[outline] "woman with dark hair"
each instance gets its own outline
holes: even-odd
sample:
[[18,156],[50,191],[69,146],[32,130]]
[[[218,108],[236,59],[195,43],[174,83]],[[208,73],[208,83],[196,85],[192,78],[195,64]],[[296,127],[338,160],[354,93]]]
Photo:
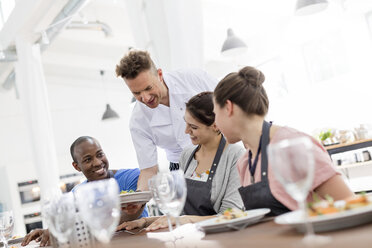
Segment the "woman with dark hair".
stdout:
[[[184,118],[186,123],[185,133],[189,134],[193,146],[187,148],[182,152],[179,163],[181,168],[185,173],[187,188],[187,196],[183,214],[180,218],[181,224],[198,222],[205,219],[213,217],[229,208],[234,208],[243,209],[243,203],[239,194],[238,189],[240,185],[238,172],[236,168],[236,163],[239,157],[243,154],[244,150],[242,146],[234,144],[228,144],[223,136],[215,124],[215,115],[213,111],[213,92],[203,92],[190,99],[186,105],[186,110]],[[124,223],[118,227],[120,229],[124,228],[129,229],[148,226],[147,230],[154,230],[168,227],[167,219],[164,217],[149,217],[134,221]]]
[[313,144],[313,153],[315,160],[315,175],[313,184],[307,200],[311,200],[311,193],[316,192],[321,198],[330,195],[335,200],[344,199],[354,195],[347,186],[341,177],[336,171],[327,152],[322,145],[309,135],[291,128],[274,125],[264,120],[268,111],[269,101],[262,84],[265,78],[262,72],[252,67],[247,66],[243,68],[238,72],[231,73],[221,80],[215,89],[214,94],[214,111],[216,115],[216,123],[218,127],[225,136],[229,143],[235,143],[241,140],[248,151],[239,159],[237,166],[240,176],[242,186],[239,190],[245,206],[247,210],[257,208],[271,208],[271,215],[278,215],[297,208],[297,204],[276,179],[274,176],[267,158],[266,148],[269,143],[276,143],[282,140],[305,136],[311,139]]

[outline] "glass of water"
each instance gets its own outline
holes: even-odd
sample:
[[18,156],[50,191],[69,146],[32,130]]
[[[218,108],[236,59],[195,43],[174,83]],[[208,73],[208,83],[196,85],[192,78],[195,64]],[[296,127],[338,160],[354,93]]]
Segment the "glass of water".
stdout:
[[301,138],[287,139],[275,144],[270,144],[268,147],[268,157],[270,165],[276,178],[283,186],[289,195],[298,202],[299,209],[303,214],[303,218],[306,228],[306,233],[302,241],[303,245],[313,244],[311,245],[329,243],[328,237],[319,236],[314,234],[313,228],[308,219],[308,212],[306,206],[306,200],[311,188],[314,179],[315,163],[313,155],[313,144],[309,137],[299,137]]
[[111,178],[87,183],[78,187],[75,191],[76,200],[80,215],[82,219],[87,225],[95,237],[102,243],[109,243],[114,233],[119,222],[120,216],[119,189],[116,180]]
[[47,225],[49,230],[57,240],[61,243],[67,243],[72,232],[74,227],[76,210],[75,205],[74,196],[72,192],[64,194],[55,194],[54,196],[50,196],[47,200],[44,201],[42,208],[42,216],[44,220]]
[[5,248],[8,248],[8,239],[10,238],[13,231],[14,225],[14,221],[13,212],[11,211],[0,212],[0,236],[1,240],[3,243]]
[[[175,170],[177,171],[166,172],[160,173],[155,176],[154,182],[154,186],[156,190],[157,197],[161,208],[169,218],[169,216],[176,218],[176,223],[177,229],[179,226],[179,216],[183,210],[187,194],[187,189],[183,171],[181,170]],[[170,230],[171,230],[171,226],[170,221],[168,221]]]

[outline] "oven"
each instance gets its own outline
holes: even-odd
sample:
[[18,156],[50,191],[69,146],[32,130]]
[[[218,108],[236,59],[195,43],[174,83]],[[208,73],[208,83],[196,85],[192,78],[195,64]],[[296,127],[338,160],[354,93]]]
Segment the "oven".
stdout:
[[25,204],[29,203],[36,202],[40,201],[40,188],[38,185],[38,184],[37,180],[31,180],[33,181],[29,181],[18,183],[18,188],[22,205]]
[[42,222],[41,213],[39,212],[35,212],[30,214],[24,215],[24,221],[26,229],[27,234],[28,233],[34,229],[38,228],[42,228]]

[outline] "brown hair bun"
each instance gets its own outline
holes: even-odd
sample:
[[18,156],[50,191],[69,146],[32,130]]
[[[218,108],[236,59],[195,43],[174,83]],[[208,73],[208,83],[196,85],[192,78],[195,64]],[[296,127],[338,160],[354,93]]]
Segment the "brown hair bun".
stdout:
[[261,86],[265,80],[265,77],[263,73],[259,70],[255,68],[250,66],[247,66],[243,68],[238,72],[239,74],[239,76],[243,77],[246,81],[247,83],[257,87]]

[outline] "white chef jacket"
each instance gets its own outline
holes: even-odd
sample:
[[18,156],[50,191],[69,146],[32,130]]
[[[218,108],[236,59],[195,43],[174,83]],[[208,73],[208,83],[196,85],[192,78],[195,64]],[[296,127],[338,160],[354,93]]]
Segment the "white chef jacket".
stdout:
[[158,164],[157,147],[164,149],[168,160],[174,163],[178,163],[180,155],[184,148],[191,144],[189,136],[184,132],[186,125],[184,119],[186,104],[190,98],[199,93],[205,91],[213,91],[217,84],[217,80],[213,78],[205,72],[201,70],[180,70],[167,73],[163,73],[164,81],[168,88],[169,92],[169,102],[170,108],[160,103],[157,108],[151,109],[141,102],[137,101],[134,107],[129,124],[133,143],[135,148],[140,169],[145,169]]

